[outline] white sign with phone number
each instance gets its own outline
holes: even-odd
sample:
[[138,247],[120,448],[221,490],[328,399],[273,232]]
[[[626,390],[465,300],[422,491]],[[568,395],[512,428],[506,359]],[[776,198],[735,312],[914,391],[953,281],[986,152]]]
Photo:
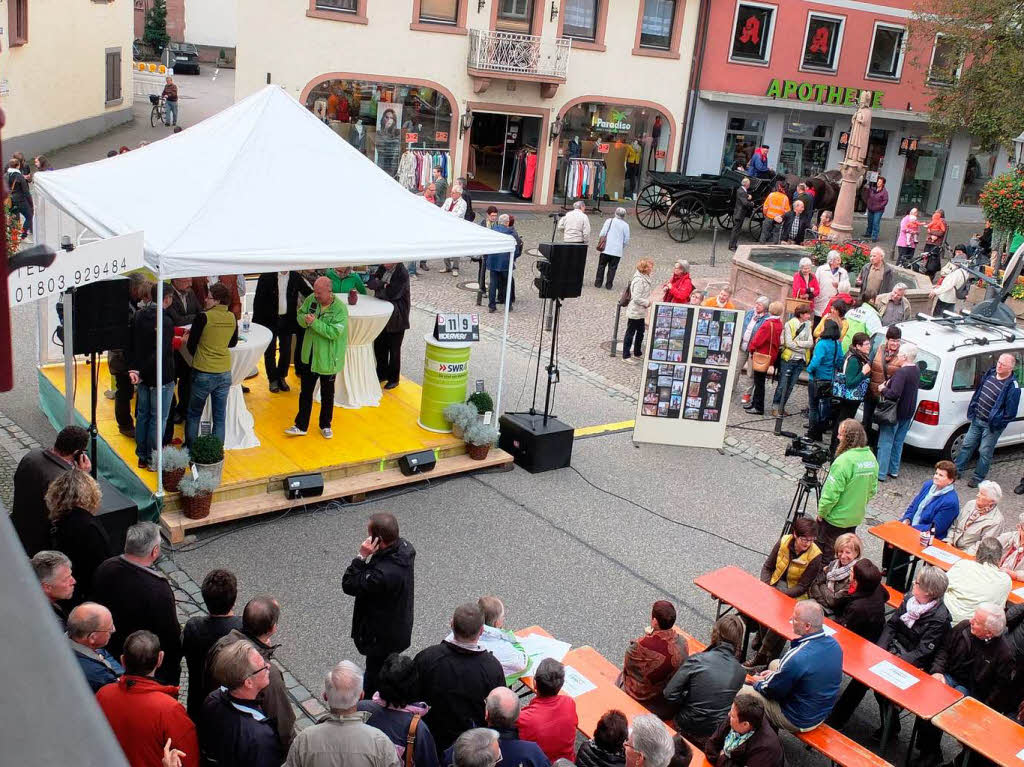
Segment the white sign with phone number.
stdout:
[[11,306],[22,305],[57,295],[68,289],[120,276],[143,266],[143,235],[141,231],[97,241],[82,245],[69,252],[58,250],[56,258],[50,267],[26,267],[10,274],[8,287]]

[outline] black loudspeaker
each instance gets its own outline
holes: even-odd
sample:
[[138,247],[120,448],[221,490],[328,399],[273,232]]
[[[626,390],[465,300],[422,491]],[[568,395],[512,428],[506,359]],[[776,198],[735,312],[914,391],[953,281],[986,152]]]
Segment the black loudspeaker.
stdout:
[[516,464],[534,474],[554,469],[570,466],[574,435],[574,428],[552,417],[548,418],[545,426],[543,414],[515,413],[507,413],[499,418],[500,428],[499,447],[512,455]]
[[399,458],[398,463],[402,474],[406,476],[432,471],[436,464],[436,458],[433,450],[426,450],[404,455]]
[[535,280],[541,299],[555,298],[559,299],[579,297],[582,292],[587,253],[587,245],[583,243],[540,243],[539,248],[543,258],[536,263],[541,276]]
[[311,474],[293,475],[286,478],[286,498],[293,499],[322,496],[324,489],[324,482],[322,474],[318,473],[309,473]]
[[100,510],[95,515],[108,534],[115,551],[123,553],[126,534],[129,527],[139,521],[137,505],[115,488],[109,481],[101,477],[98,480],[102,495]]
[[130,295],[130,283],[128,279],[119,278],[92,283],[76,288],[73,295],[73,349],[75,354],[89,354],[128,348],[130,343],[129,307]]

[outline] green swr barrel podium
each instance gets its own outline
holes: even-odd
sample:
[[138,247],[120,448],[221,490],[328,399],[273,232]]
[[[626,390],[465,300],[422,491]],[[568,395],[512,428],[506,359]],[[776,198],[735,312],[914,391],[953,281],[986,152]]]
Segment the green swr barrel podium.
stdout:
[[471,342],[444,342],[436,340],[430,333],[425,335],[426,347],[420,412],[418,423],[421,427],[433,432],[446,433],[451,432],[451,426],[443,416],[443,411],[448,405],[465,402],[468,377]]

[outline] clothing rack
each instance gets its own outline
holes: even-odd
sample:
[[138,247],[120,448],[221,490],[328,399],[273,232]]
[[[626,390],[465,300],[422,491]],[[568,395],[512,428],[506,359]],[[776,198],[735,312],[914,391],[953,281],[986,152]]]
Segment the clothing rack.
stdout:
[[451,183],[451,177],[454,169],[451,162],[449,150],[438,148],[415,148],[411,145],[402,154],[398,164],[396,178],[402,186],[413,192],[422,192],[432,180],[432,167],[440,165],[444,177]]
[[[573,175],[573,164],[577,163],[577,167],[582,164],[593,163],[599,165],[603,173],[606,173],[605,160],[601,158],[566,157],[567,167],[564,187],[563,210],[569,210],[573,207],[570,203],[570,179]],[[573,201],[580,199],[586,202],[590,200],[597,202],[592,205],[588,205],[588,209],[594,212],[601,212],[600,206],[603,195],[603,177],[595,183],[591,182],[586,194],[581,196],[571,195]]]

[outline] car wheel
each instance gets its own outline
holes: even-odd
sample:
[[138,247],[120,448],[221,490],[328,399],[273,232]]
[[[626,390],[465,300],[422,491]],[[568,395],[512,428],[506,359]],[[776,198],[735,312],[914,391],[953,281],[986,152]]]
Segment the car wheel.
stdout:
[[942,451],[942,458],[948,460],[955,461],[963,444],[969,425],[965,425],[952,434]]

